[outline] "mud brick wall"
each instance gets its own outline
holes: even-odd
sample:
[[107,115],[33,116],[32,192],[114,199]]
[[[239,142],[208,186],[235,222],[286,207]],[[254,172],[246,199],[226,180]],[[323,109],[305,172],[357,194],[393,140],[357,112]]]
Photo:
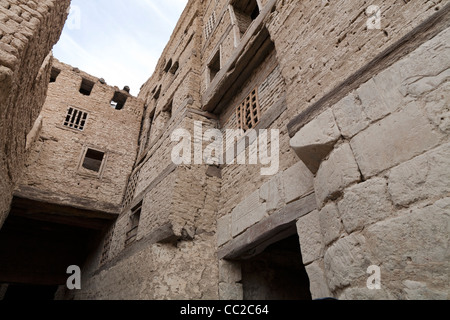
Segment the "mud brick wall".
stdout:
[[6,1],[2,0],[0,4],[0,143],[0,204],[0,227],[3,223],[8,213],[13,189],[21,175],[26,157],[26,138],[39,114],[45,99],[50,70],[51,59],[49,55],[51,49],[58,40],[67,16],[70,0],[25,1],[21,0]]
[[[37,136],[35,146],[31,149],[24,176],[21,181],[17,192],[29,193],[48,201],[74,206],[81,205],[89,209],[104,209],[108,212],[119,213],[130,173],[136,160],[138,147],[138,139],[144,106],[143,101],[129,95],[124,91],[106,84],[101,80],[54,59],[52,69],[60,71],[55,82],[50,83],[46,101],[41,113],[42,128]],[[88,148],[104,152],[103,165],[99,172],[88,170],[83,167],[85,153]],[[83,130],[72,128],[65,122],[69,109],[75,109],[88,114]],[[116,92],[120,92],[128,98],[122,110],[116,110],[110,104]],[[81,94],[80,89],[83,81],[89,80],[93,86],[89,95]]]

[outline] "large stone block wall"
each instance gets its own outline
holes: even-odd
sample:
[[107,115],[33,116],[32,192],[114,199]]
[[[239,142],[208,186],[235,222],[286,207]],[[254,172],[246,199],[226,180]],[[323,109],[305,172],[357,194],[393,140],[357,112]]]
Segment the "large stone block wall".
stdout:
[[21,175],[26,156],[26,138],[36,119],[44,102],[50,70],[50,58],[46,59],[52,47],[58,40],[66,18],[70,1],[48,0],[44,1],[2,0],[0,4],[0,98],[1,102],[0,115],[0,178],[0,228],[6,218],[8,212],[13,189]]
[[[122,202],[129,175],[135,162],[138,145],[138,139],[143,110],[143,101],[129,95],[122,110],[115,110],[110,103],[116,91],[120,90],[102,83],[99,79],[55,60],[53,68],[61,71],[55,82],[50,83],[46,101],[41,113],[42,128],[38,135],[37,142],[30,152],[23,178],[20,183],[17,193],[29,191],[42,196],[44,201],[61,201],[66,205],[77,205],[81,198],[84,202],[90,202],[91,210],[104,208],[117,214]],[[104,165],[100,174],[82,168],[83,156],[87,147],[105,152]],[[83,131],[69,128],[63,124],[69,108],[73,108],[89,113]],[[94,85],[90,96],[79,93],[82,79],[90,80]]]
[[[402,59],[378,74],[303,127],[292,139],[291,144],[308,167],[316,168],[314,186],[318,209],[297,221],[303,258],[312,284],[312,292],[315,297],[331,295],[340,299],[448,299],[447,279],[449,270],[448,256],[450,195],[449,128],[449,84],[450,52],[447,44],[450,38],[450,29],[447,29]],[[367,289],[368,269],[372,264],[381,268],[381,290]],[[328,154],[322,152],[318,158],[311,157],[311,146],[315,144],[319,153],[328,149]],[[320,135],[313,134],[320,128],[335,128]]]

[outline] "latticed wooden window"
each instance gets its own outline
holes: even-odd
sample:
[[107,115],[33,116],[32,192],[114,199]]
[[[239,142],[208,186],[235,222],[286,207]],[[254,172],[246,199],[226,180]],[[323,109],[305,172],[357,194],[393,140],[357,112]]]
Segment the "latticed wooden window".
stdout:
[[64,122],[64,126],[81,131],[83,131],[85,127],[88,115],[88,113],[81,111],[71,107],[72,108],[69,108]]
[[255,88],[250,94],[249,96],[245,98],[243,102],[239,105],[236,111],[237,118],[238,128],[243,130],[245,132],[251,129],[254,129],[259,122],[261,117],[260,105],[259,105],[257,88]]
[[113,237],[114,229],[114,227],[115,226],[111,227],[105,237],[100,263],[100,265],[104,265],[107,261],[109,257],[109,252],[110,250]]
[[134,197],[135,192],[139,177],[140,170],[139,170],[134,174],[132,175],[129,181],[123,204],[123,208],[126,208],[132,201]]
[[214,11],[211,16],[209,18],[205,26],[205,35],[206,39],[208,39],[212,32],[216,22],[216,16]]

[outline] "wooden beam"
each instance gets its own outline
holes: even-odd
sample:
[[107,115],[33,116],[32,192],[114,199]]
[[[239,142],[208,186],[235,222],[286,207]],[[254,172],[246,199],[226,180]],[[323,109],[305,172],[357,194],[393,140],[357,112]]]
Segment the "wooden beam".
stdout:
[[299,200],[287,205],[267,218],[250,228],[242,234],[238,236],[218,250],[218,255],[219,259],[237,260],[238,259],[247,259],[262,252],[266,247],[291,235],[296,233],[296,223],[298,219],[317,209],[316,199],[315,194],[311,194]]
[[59,210],[69,214],[76,215],[95,217],[115,219],[120,211],[120,206],[115,204],[91,200],[89,199],[76,197],[68,195],[55,193],[42,190],[28,186],[22,185],[17,188],[13,194],[17,201],[21,198],[23,202],[27,200],[35,203],[39,203],[40,206],[58,207]]

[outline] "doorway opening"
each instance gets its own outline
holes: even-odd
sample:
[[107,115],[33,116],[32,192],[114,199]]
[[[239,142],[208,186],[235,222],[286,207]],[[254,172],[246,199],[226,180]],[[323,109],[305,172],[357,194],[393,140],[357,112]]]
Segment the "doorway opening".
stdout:
[[261,253],[248,259],[241,261],[242,274],[243,294],[244,300],[312,300],[309,279],[303,263],[300,247],[298,235],[294,235],[270,245]]

